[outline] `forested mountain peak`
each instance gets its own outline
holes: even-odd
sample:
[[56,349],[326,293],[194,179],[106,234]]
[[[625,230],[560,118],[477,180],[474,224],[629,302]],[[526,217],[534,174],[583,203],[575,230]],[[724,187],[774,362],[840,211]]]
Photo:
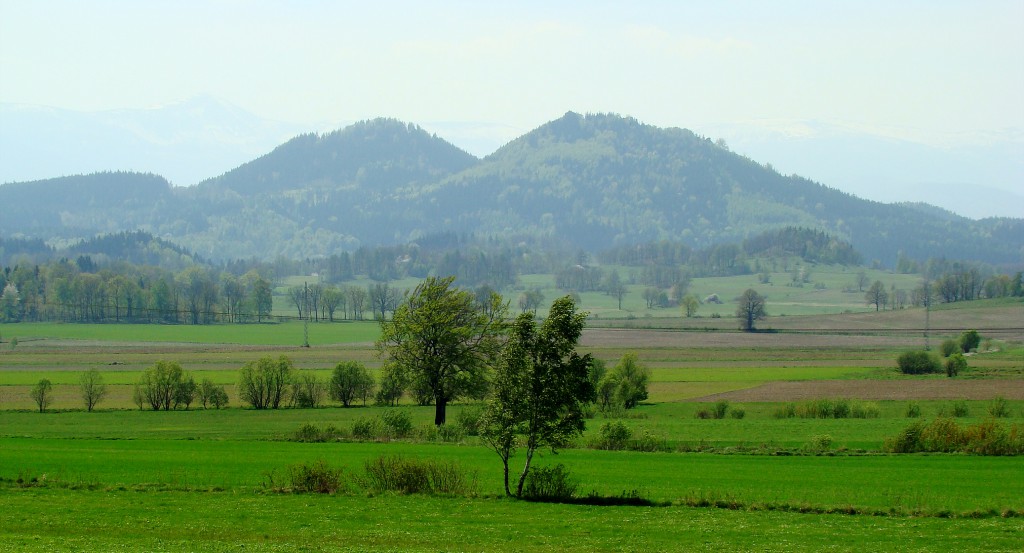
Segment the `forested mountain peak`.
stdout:
[[310,133],[295,137],[267,154],[222,175],[199,184],[198,188],[229,189],[243,195],[306,188],[334,188],[360,186],[382,187],[392,189],[414,182],[436,179],[464,169],[477,162],[476,158],[414,124],[407,124],[394,119],[380,118],[357,123],[336,131],[322,134]]

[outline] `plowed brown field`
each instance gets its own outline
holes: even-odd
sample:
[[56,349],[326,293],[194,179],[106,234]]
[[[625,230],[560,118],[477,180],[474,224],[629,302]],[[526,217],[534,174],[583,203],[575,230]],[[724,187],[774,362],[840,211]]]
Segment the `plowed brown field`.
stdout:
[[716,401],[722,399],[738,402],[771,402],[808,400],[824,398],[843,398],[873,400],[909,400],[956,399],[987,400],[996,397],[1024,401],[1024,379],[1005,380],[985,379],[972,380],[950,379],[933,379],[929,380],[833,380],[784,382],[771,382],[751,388],[706,396],[693,401]]

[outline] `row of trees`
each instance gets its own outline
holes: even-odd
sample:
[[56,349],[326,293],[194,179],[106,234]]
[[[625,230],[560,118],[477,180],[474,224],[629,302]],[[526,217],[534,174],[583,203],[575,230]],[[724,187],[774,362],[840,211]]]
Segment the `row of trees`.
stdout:
[[217,274],[202,266],[194,265],[176,273],[149,266],[137,266],[121,263],[93,272],[87,272],[79,267],[79,261],[61,260],[47,265],[6,267],[0,278],[0,320],[11,322],[26,321],[191,323],[262,321],[269,317],[272,309],[272,284],[254,270],[239,277],[227,272]]

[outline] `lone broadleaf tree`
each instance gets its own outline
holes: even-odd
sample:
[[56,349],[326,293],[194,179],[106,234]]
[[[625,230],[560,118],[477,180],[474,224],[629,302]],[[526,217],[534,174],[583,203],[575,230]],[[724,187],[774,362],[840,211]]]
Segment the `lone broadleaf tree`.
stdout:
[[82,397],[86,407],[87,411],[91,412],[99,401],[106,397],[107,389],[104,383],[102,374],[95,367],[82,374],[80,381]]
[[756,321],[763,319],[767,316],[766,309],[766,298],[752,289],[747,289],[740,297],[736,313],[736,315],[740,320],[741,329],[748,332],[752,332],[756,330],[755,325]]
[[498,294],[492,293],[486,305],[481,304],[472,292],[453,287],[454,277],[441,278],[430,277],[415,288],[394,311],[390,321],[381,320],[381,335],[376,344],[380,355],[385,358],[387,365],[414,388],[429,391],[435,406],[435,425],[445,424],[447,403],[461,397],[483,397],[487,383],[486,372],[498,356],[505,327],[504,319],[507,307]]
[[539,447],[557,447],[567,442],[571,437],[581,434],[585,426],[583,410],[585,404],[595,399],[594,385],[590,377],[591,356],[577,354],[575,347],[585,325],[586,313],[577,313],[572,299],[567,296],[557,300],[552,304],[548,318],[538,327],[531,314],[522,314],[515,320],[495,372],[491,396],[481,420],[481,436],[503,460],[505,493],[511,496],[509,461],[521,442],[525,452],[525,462],[516,487],[516,496],[521,496],[534,454]]

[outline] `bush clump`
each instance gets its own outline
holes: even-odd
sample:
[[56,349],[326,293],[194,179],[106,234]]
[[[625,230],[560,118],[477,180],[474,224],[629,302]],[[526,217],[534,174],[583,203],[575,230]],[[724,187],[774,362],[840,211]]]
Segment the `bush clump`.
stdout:
[[266,478],[265,487],[277,492],[333,494],[348,491],[348,483],[343,469],[328,466],[324,461],[320,460],[311,464],[300,463],[287,468],[284,482],[277,482],[275,473],[269,473]]
[[331,441],[336,441],[345,438],[345,433],[341,430],[329,424],[325,426],[318,426],[311,423],[305,423],[296,430],[291,437],[291,441],[310,443],[319,443]]
[[940,347],[940,352],[943,358],[948,358],[954,353],[961,351],[960,345],[957,340],[949,339],[943,341]]
[[610,421],[602,424],[599,430],[599,437],[595,445],[596,449],[613,450],[620,450],[625,449],[628,442],[632,436],[631,430],[621,421]]
[[720,400],[715,403],[711,409],[701,409],[695,413],[695,417],[699,419],[724,419],[729,410],[729,402],[726,400]]
[[787,403],[781,405],[774,410],[772,414],[773,418],[779,419],[794,418],[796,415],[796,403]]
[[880,409],[877,404],[870,402],[852,401],[845,398],[821,399],[810,400],[799,404],[789,403],[781,405],[773,411],[772,416],[777,419],[792,418],[837,419],[852,418],[878,418],[880,414]]
[[435,427],[439,438],[444,442],[453,443],[461,442],[465,438],[466,433],[463,427],[457,424],[445,424]]
[[404,410],[396,410],[388,409],[381,416],[382,423],[390,438],[403,438],[408,436],[412,433],[413,425],[411,418],[408,412]]
[[954,377],[965,371],[968,366],[965,356],[958,352],[948,357],[945,363],[945,369],[948,377]]
[[904,374],[925,374],[941,372],[941,366],[937,358],[933,356],[926,351],[909,351],[900,354],[897,360],[897,365],[900,371]]
[[908,418],[919,418],[921,415],[921,409],[920,405],[916,402],[911,401],[907,404],[907,408],[904,415]]
[[1019,425],[1003,425],[993,419],[973,425],[961,426],[952,419],[940,417],[929,423],[916,421],[895,436],[885,440],[884,450],[895,453],[934,452],[955,452],[982,455],[1024,455],[1024,428]]
[[996,397],[989,405],[988,411],[991,416],[997,418],[1006,418],[1010,416],[1010,411],[1008,403],[1005,398],[1000,397]]
[[467,436],[479,436],[479,424],[482,411],[480,408],[463,408],[456,413],[455,418],[455,425],[462,430],[463,434]]
[[406,458],[399,456],[382,456],[365,462],[364,466],[366,474],[365,482],[368,490],[377,493],[464,495],[476,494],[477,481],[475,472],[465,470],[457,463]]
[[381,429],[381,423],[379,418],[361,417],[353,422],[351,433],[353,439],[360,440],[372,440],[377,438],[382,434]]
[[969,416],[969,410],[967,402],[964,400],[957,400],[952,405],[952,413],[954,417],[965,417]]
[[967,330],[961,334],[959,342],[960,347],[963,353],[968,353],[977,349],[980,344],[981,340],[979,333],[975,330]]
[[880,407],[875,402],[865,402],[855,401],[857,402],[852,402],[850,414],[851,418],[864,419],[879,418],[881,413]]
[[539,467],[531,468],[527,476],[523,490],[523,498],[532,501],[564,501],[571,500],[575,495],[578,488],[578,482],[573,479],[564,465],[559,464],[549,467]]
[[830,450],[833,440],[832,436],[827,434],[822,435],[816,435],[812,437],[809,443],[805,446],[805,450],[811,453],[820,454]]

